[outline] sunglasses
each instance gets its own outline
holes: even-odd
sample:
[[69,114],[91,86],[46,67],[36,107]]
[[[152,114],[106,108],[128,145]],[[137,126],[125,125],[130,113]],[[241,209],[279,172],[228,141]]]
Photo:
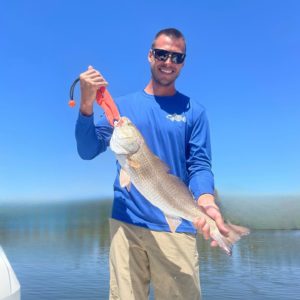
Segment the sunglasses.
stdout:
[[178,64],[182,64],[184,62],[186,55],[187,54],[175,52],[171,52],[166,50],[160,49],[152,49],[152,52],[154,56],[157,60],[165,62],[170,56],[172,63]]

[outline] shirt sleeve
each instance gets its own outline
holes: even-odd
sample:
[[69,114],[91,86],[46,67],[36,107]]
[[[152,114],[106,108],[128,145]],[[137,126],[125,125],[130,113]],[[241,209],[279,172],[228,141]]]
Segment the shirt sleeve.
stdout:
[[203,194],[214,194],[214,177],[211,168],[211,149],[210,136],[209,125],[205,111],[203,110],[199,116],[196,119],[193,124],[188,142],[187,157],[187,166],[189,182],[189,187],[193,194],[195,199],[197,199]]
[[109,145],[109,143],[112,133],[113,129],[110,125],[103,114],[96,126],[94,123],[94,115],[89,116],[85,116],[79,112],[78,118],[76,124],[75,132],[75,136],[77,144],[77,149],[79,156],[83,159],[87,160],[91,160],[99,154],[105,151]]

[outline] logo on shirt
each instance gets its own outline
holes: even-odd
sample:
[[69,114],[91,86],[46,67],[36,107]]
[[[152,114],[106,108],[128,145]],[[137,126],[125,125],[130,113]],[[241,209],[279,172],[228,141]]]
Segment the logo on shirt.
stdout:
[[175,121],[176,122],[186,122],[186,119],[185,115],[179,115],[175,113],[171,115],[168,115],[165,117],[173,122]]

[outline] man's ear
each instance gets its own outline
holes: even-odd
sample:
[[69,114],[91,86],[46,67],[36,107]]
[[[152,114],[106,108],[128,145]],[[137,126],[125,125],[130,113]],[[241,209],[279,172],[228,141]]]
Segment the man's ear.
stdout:
[[154,61],[154,58],[152,50],[150,48],[148,55],[148,60],[150,63]]

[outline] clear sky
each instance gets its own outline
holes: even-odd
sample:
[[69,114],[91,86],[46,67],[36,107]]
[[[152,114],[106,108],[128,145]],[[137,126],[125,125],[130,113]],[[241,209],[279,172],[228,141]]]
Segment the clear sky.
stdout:
[[[92,161],[82,161],[77,154],[74,133],[74,128],[78,112],[78,105],[74,110],[68,107],[69,88],[73,80],[91,64],[101,72],[110,84],[109,89],[114,97],[144,88],[150,76],[147,54],[155,33],[164,27],[176,27],[185,34],[187,42],[187,60],[177,84],[177,89],[201,102],[206,108],[210,122],[213,153],[213,168],[217,188],[221,194],[300,195],[300,1],[253,0],[249,1],[200,1],[156,0],[110,1],[4,0],[0,5],[0,170],[0,201],[25,200],[54,200],[111,197],[115,170],[115,160],[110,150]],[[96,108],[95,119],[102,111]],[[79,88],[75,94],[79,100]]]

